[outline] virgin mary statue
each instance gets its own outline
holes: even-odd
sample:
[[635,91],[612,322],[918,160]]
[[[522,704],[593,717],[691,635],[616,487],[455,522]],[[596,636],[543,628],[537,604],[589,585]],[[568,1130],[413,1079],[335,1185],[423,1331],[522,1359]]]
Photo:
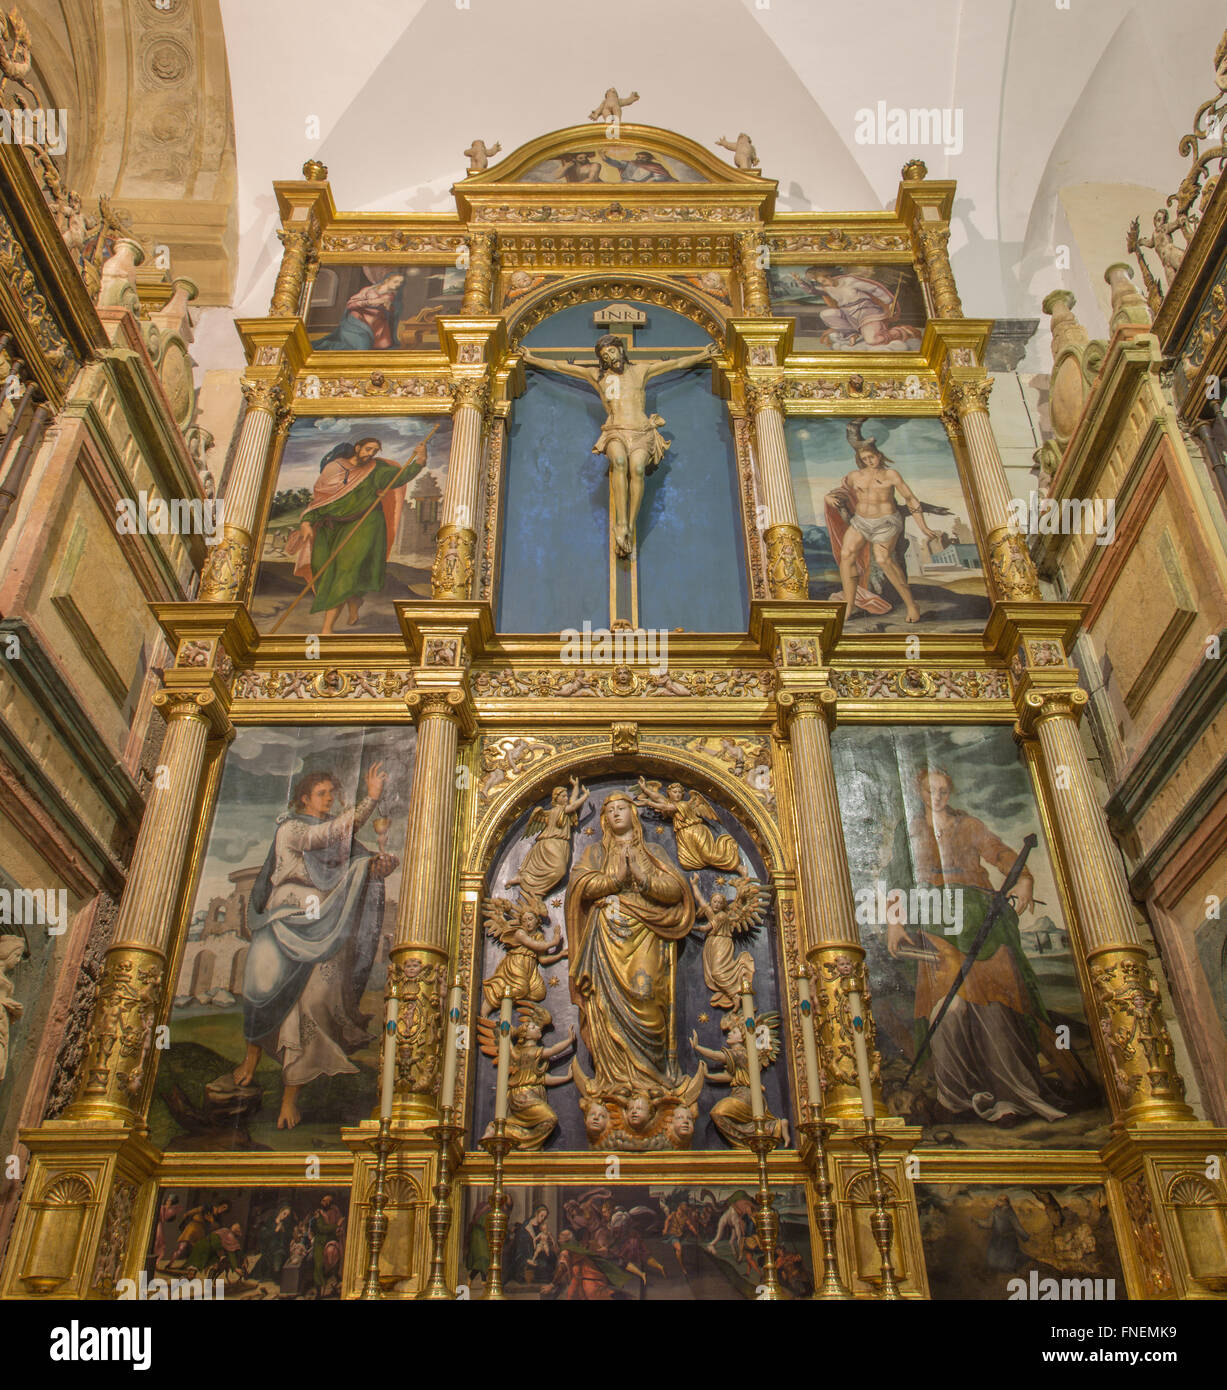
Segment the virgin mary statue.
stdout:
[[694,924],[695,908],[690,886],[678,868],[657,849],[646,845],[636,809],[628,794],[615,793],[606,798],[601,811],[602,840],[585,851],[571,875],[566,896],[565,913],[570,952],[570,987],[580,1013],[582,1036],[592,1059],[598,1089],[659,1090],[673,1088],[682,1078],[677,1068],[673,1030],[673,953]]

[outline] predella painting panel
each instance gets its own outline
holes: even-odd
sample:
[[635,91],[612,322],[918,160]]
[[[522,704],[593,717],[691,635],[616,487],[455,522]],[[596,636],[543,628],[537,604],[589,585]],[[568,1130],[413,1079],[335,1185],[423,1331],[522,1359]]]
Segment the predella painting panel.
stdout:
[[[1052,865],[1042,840],[1031,852],[1007,907],[989,922],[992,898],[1031,833],[1040,834],[1039,812],[1009,727],[935,727],[889,729],[841,728],[832,745],[861,940],[866,948],[885,1100],[890,1111],[924,1127],[924,1143],[949,1147],[1045,1149],[1094,1148],[1107,1141],[1109,1124],[1068,928],[1062,917]],[[943,1017],[925,1041],[968,956],[974,961]]]
[[[510,1129],[523,1149],[657,1152],[743,1147],[751,1125],[748,1066],[736,992],[747,975],[753,979],[765,1100],[777,1138],[790,1143],[788,1094],[775,949],[775,917],[760,859],[744,825],[692,789],[648,775],[642,780],[603,778],[556,787],[512,827],[492,865],[483,911],[485,926],[475,1091],[475,1131],[480,1136],[493,1118],[495,1070],[491,1022],[508,987],[516,1007],[511,1076]],[[631,842],[642,832],[643,860],[631,844],[629,869],[612,818],[620,800]]]
[[990,613],[984,571],[970,523],[970,511],[951,446],[941,422],[931,417],[790,417],[786,424],[792,480],[809,574],[811,599],[853,601],[845,622],[848,633],[980,632]]
[[340,1147],[340,1128],[369,1118],[375,1106],[388,946],[394,933],[416,732],[406,727],[242,727],[228,751],[175,993],[169,1050],[162,1056],[150,1122],[153,1141],[168,1150],[316,1150]]
[[923,292],[912,266],[878,265],[772,265],[768,272],[773,312],[795,319],[794,349],[798,351],[919,352],[926,320]]
[[1106,1301],[1128,1297],[1104,1189],[1097,1184],[993,1186],[919,1183],[916,1195],[931,1296],[936,1300],[1078,1300]]
[[313,1187],[163,1187],[160,1192],[144,1270],[151,1292],[153,1280],[171,1281],[189,1279],[222,1280],[222,1295],[226,1301],[339,1299],[348,1229],[349,1191],[316,1183]]
[[[762,1251],[753,1222],[754,1202],[750,1188],[718,1187],[681,1180],[672,1183],[511,1186],[507,1190],[511,1204],[503,1260],[504,1289],[511,1300],[579,1301],[640,1301],[756,1298],[762,1279]],[[773,1185],[772,1194],[780,1221],[777,1266],[786,1297],[806,1298],[813,1290],[809,1226],[804,1187]],[[490,1265],[486,1218],[490,1210],[488,1188],[466,1188],[459,1278],[468,1284],[471,1299],[482,1296]]]
[[454,265],[345,265],[326,265],[319,270],[313,285],[305,324],[314,349],[362,351],[389,350],[438,350],[436,319],[440,314],[459,313],[463,300],[465,268]]
[[252,615],[260,629],[302,634],[397,632],[393,601],[431,596],[431,572],[447,474],[452,425],[450,416],[394,415],[377,417],[299,416],[289,432],[278,472],[255,585]]

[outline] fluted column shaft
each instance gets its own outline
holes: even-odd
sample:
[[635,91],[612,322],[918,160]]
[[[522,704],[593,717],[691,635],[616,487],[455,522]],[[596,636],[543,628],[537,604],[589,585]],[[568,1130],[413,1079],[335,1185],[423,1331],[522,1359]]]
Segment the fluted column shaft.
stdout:
[[452,882],[457,759],[459,736],[455,704],[464,700],[463,692],[454,690],[412,694],[408,703],[419,711],[414,771],[410,795],[402,893],[389,973],[390,985],[401,1001],[398,1031],[396,1097],[393,1117],[402,1120],[436,1115],[441,1073],[444,998],[447,984],[449,919],[455,895]]
[[466,378],[455,383],[455,403],[453,411],[453,430],[446,487],[442,508],[442,523],[436,541],[436,556],[432,573],[432,599],[466,599],[471,597],[477,536],[476,521],[480,489],[484,414],[488,403],[488,388],[483,379]]
[[1011,496],[987,408],[987,400],[993,384],[991,377],[951,382],[948,391],[965,443],[975,497],[989,551],[989,567],[998,599],[1009,600],[1037,600],[1041,598],[1035,567],[1023,537],[1012,526],[1010,512]]
[[764,538],[767,550],[767,569],[771,597],[775,599],[808,598],[808,576],[791,478],[784,426],[782,382],[752,380],[745,386],[746,403],[753,413],[758,462],[767,516]]
[[140,1123],[153,1073],[153,1034],[166,984],[165,975],[182,878],[187,859],[211,722],[206,708],[215,698],[210,690],[191,694],[161,691],[153,700],[165,713],[167,728],[154,781],[139,832],[116,925],[114,942],[107,954],[92,1021],[89,1048],[81,1070],[76,1097],[64,1115],[66,1119],[106,1120],[122,1124]]
[[239,597],[245,586],[252,563],[252,539],[274,431],[284,399],[283,389],[278,383],[262,379],[243,383],[247,407],[224,500],[222,538],[211,548],[202,577],[199,597],[204,600],[230,601]]
[[835,692],[826,689],[812,693],[783,693],[777,697],[787,716],[792,760],[798,878],[806,930],[806,953],[813,981],[812,992],[817,1018],[817,1030],[826,1081],[823,1104],[827,1118],[855,1121],[862,1113],[854,1046],[849,994],[859,993],[866,1021],[868,1047],[878,1096],[880,1063],[870,1009],[870,992],[859,935],[833,765],[827,719],[834,709]]
[[1190,1120],[1193,1114],[1184,1101],[1184,1087],[1161,1008],[1161,998],[1135,925],[1120,856],[1109,832],[1078,732],[1078,717],[1089,699],[1083,690],[1029,693],[1025,698],[1023,728],[1038,738],[1049,780],[1079,930],[1088,963],[1106,1061],[1105,1069],[1114,1111],[1122,1121]]

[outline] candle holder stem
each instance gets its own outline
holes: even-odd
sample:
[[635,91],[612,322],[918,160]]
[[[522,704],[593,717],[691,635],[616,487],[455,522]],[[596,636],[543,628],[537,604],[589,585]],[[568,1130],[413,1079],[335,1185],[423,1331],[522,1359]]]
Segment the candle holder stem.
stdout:
[[387,1179],[389,1156],[398,1143],[392,1136],[390,1116],[380,1118],[377,1135],[369,1142],[376,1155],[375,1177],[365,1224],[365,1229],[368,1253],[368,1264],[361,1298],[375,1300],[383,1298],[379,1272],[380,1256],[388,1228],[388,1219],[386,1215],[387,1195]]
[[779,1222],[769,1184],[767,1156],[776,1146],[776,1140],[768,1131],[765,1116],[754,1120],[754,1133],[749,1140],[749,1146],[756,1156],[758,1168],[758,1191],[756,1200],[755,1225],[763,1256],[762,1287],[766,1291],[763,1297],[765,1301],[780,1301],[785,1295],[778,1278],[777,1261]]
[[456,1293],[446,1280],[446,1244],[452,1221],[451,1189],[453,1173],[463,1159],[463,1152],[458,1142],[464,1128],[455,1122],[455,1108],[447,1107],[443,1110],[441,1123],[427,1132],[437,1143],[437,1181],[432,1190],[434,1199],[430,1210],[431,1260],[428,1279],[417,1296],[417,1300],[453,1300]]
[[507,1154],[517,1141],[506,1134],[506,1120],[496,1119],[492,1127],[493,1132],[482,1139],[480,1144],[494,1159],[494,1173],[491,1197],[491,1210],[487,1219],[490,1254],[490,1264],[483,1300],[505,1301],[502,1272],[502,1254],[508,1226],[507,1210],[511,1201],[505,1192],[503,1180],[504,1161]]
[[870,1163],[873,1204],[869,1223],[880,1255],[881,1272],[878,1296],[886,1300],[897,1300],[902,1298],[896,1279],[891,1256],[893,1236],[893,1220],[888,1206],[879,1155],[885,1141],[877,1133],[875,1120],[866,1118],[865,1133],[857,1138],[856,1143],[866,1151]]
[[826,1146],[832,1127],[819,1119],[811,1119],[799,1127],[807,1140],[803,1155],[812,1176],[817,1197],[816,1210],[822,1246],[823,1267],[822,1280],[812,1296],[814,1300],[851,1300],[855,1297],[844,1284],[840,1276],[837,1249],[838,1214],[836,1204],[832,1199],[833,1184],[830,1180]]

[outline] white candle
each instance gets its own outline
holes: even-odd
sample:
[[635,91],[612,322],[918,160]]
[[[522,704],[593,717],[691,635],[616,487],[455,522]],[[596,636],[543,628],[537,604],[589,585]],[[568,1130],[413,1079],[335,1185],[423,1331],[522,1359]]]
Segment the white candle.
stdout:
[[847,1001],[852,1022],[854,1050],[864,1117],[868,1121],[875,1120],[875,1111],[871,1076],[865,1031],[865,1023],[860,995],[857,991],[850,991],[847,995]]
[[817,1054],[812,998],[809,977],[803,970],[797,977],[808,1099],[812,1118],[817,1118],[821,1109],[821,1090]]
[[458,975],[454,980],[448,998],[444,1053],[444,1067],[441,1094],[441,1107],[446,1110],[454,1107],[458,1059],[457,1041],[462,1001],[462,992],[460,979]]
[[763,1118],[765,1113],[755,1030],[754,1007],[753,996],[748,981],[743,985],[742,996],[743,1031],[745,1036],[751,1097],[752,1115],[755,1120]]
[[380,1115],[381,1119],[390,1119],[392,1112],[395,1074],[396,1048],[396,1036],[399,1013],[399,1000],[393,995],[388,1001],[382,1062],[382,1077]]
[[508,1084],[510,1057],[512,1002],[510,988],[506,987],[501,1003],[498,1031],[497,1077],[495,1119],[505,1121],[507,1117],[508,1103]]

